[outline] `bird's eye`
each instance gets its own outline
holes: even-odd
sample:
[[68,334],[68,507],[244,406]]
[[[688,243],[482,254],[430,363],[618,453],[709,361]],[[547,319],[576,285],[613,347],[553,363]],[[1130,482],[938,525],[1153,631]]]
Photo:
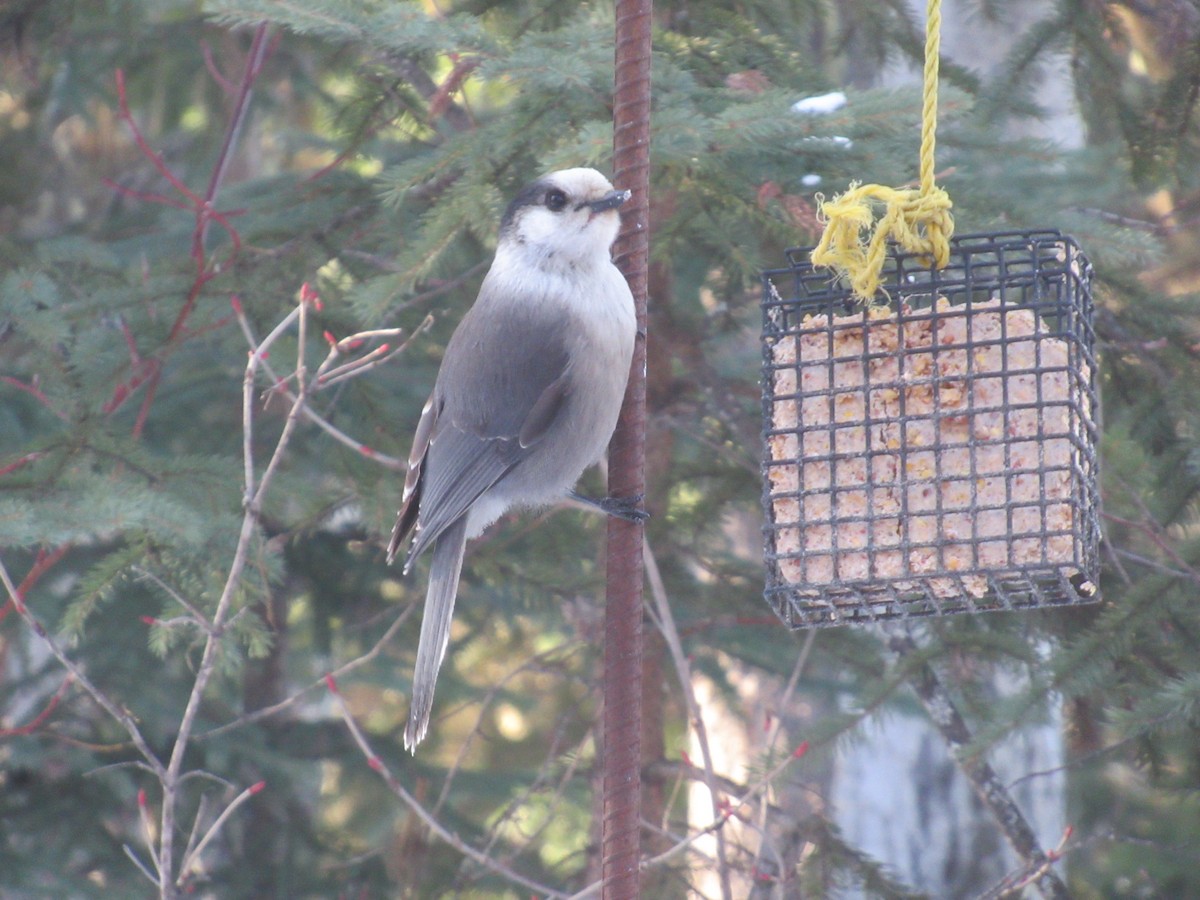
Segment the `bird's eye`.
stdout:
[[556,189],[550,189],[546,194],[544,202],[546,207],[553,212],[558,212],[563,210],[567,204],[567,196],[562,190]]

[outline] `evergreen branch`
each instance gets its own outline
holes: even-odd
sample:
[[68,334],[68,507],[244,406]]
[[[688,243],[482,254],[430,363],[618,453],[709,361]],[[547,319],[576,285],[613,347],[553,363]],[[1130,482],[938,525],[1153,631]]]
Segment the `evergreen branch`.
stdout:
[[337,702],[347,728],[371,769],[377,772],[387,786],[433,833],[460,853],[487,869],[513,882],[547,897],[557,900],[567,900],[568,895],[527,878],[504,864],[466,843],[454,833],[450,831],[411,794],[407,790],[375,752],[351,713],[333,678],[329,676],[326,680],[328,689]]

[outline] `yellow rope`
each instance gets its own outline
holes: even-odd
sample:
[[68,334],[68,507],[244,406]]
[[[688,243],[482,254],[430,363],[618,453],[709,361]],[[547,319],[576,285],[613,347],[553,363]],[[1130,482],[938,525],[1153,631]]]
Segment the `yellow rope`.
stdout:
[[[888,238],[892,239],[905,250],[923,255],[937,268],[945,267],[949,257],[949,241],[954,229],[949,196],[934,181],[941,12],[941,0],[928,0],[924,67],[919,189],[895,189],[876,184],[851,183],[848,190],[828,201],[818,197],[820,215],[826,223],[825,231],[811,256],[813,265],[831,268],[849,281],[853,294],[867,302],[872,302],[879,288]],[[884,211],[876,220],[876,211],[881,205]]]

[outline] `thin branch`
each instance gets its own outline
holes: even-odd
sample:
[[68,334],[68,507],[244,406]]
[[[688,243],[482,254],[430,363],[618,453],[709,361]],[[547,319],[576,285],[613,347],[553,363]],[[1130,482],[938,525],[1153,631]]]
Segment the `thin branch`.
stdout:
[[[407,468],[405,461],[376,450],[360,442],[346,434],[313,410],[306,402],[301,411],[304,416],[340,443],[392,470],[402,472]],[[290,402],[294,402],[297,396],[264,358],[259,363],[278,393]],[[259,347],[253,329],[239,301],[235,296],[233,306],[237,320],[251,348]],[[434,320],[428,315],[403,344],[385,357],[376,361],[371,367],[391,359],[408,348],[417,335],[428,329]],[[349,346],[361,335],[351,335],[336,342],[338,346]],[[328,385],[320,382],[321,389]],[[369,370],[364,367],[361,372]]]
[[137,869],[153,884],[157,887],[159,884],[159,879],[136,854],[136,852],[127,844],[123,844],[122,848],[125,854],[134,864]]
[[[701,749],[706,786],[709,792],[714,818],[720,819],[722,802],[716,783],[708,737],[701,710],[692,686],[690,669],[672,613],[662,577],[648,539],[643,536],[643,556],[647,580],[654,603],[657,623],[666,643],[679,679],[689,718]],[[727,855],[723,830],[719,827],[714,830],[717,848],[718,872],[723,900],[733,900]]]
[[461,769],[473,744],[474,737],[480,733],[482,721],[494,699],[516,677],[540,663],[544,663],[561,654],[564,659],[578,652],[583,646],[583,642],[570,642],[552,647],[545,651],[525,660],[511,669],[495,683],[479,701],[479,710],[473,727],[460,745],[454,762],[449,766],[440,792],[432,807],[432,813],[437,816],[448,798],[456,775]]
[[379,773],[387,786],[437,837],[480,865],[523,887],[554,900],[566,900],[568,895],[532,880],[469,845],[448,829],[408,792],[373,749],[352,715],[334,680],[330,677],[326,682],[330,692],[337,702],[348,730],[371,768]]
[[23,455],[15,460],[0,467],[0,477],[8,475],[42,458],[47,455],[46,451],[33,451]]
[[[791,754],[785,757],[751,785],[743,787],[716,776],[730,793],[743,791],[736,799],[723,803],[720,815],[707,825],[678,840],[676,844],[659,854],[641,861],[640,868],[644,871],[665,864],[686,850],[692,850],[695,842],[708,834],[720,831],[731,817],[740,817],[737,811],[767,790],[773,781],[788,767],[807,753],[810,745],[805,740]],[[584,900],[595,895],[601,888],[601,882],[597,881],[569,898],[569,900]],[[702,770],[690,765],[680,765],[680,771],[699,781],[704,781],[706,776]]]
[[69,672],[62,684],[39,713],[25,725],[12,728],[6,728],[0,729],[0,738],[4,738],[16,736],[27,736],[37,731],[45,722],[57,707],[69,686],[73,683],[74,677]]
[[933,723],[946,743],[952,757],[966,776],[975,792],[993,817],[1016,853],[1031,871],[1039,873],[1034,881],[1039,892],[1054,898],[1066,898],[1070,896],[1065,884],[1048,863],[1055,861],[1038,845],[1035,833],[992,767],[983,756],[967,757],[963,751],[972,743],[972,736],[965,721],[931,665],[919,657],[919,648],[910,636],[897,634],[889,640],[889,646],[901,661],[912,667],[908,680]]
[[237,89],[236,85],[227,79],[217,66],[209,42],[205,40],[200,40],[199,42],[206,68],[213,80],[228,94],[233,94]]
[[0,383],[5,383],[19,390],[29,394],[39,401],[41,405],[63,421],[70,421],[69,415],[53,406],[47,395],[34,384],[26,384],[13,376],[0,375]]
[[1045,859],[1032,861],[1016,871],[1008,874],[994,886],[975,898],[975,900],[1003,900],[1020,895],[1026,887],[1046,876],[1052,866],[1063,858],[1066,846],[1074,830],[1069,826],[1065,829],[1058,846],[1045,854]]
[[234,812],[251,797],[260,792],[265,786],[265,781],[260,781],[245,789],[234,798],[219,815],[193,850],[185,854],[180,866],[181,877],[185,877],[194,864],[197,863],[204,850]]
[[165,769],[146,741],[132,716],[97,687],[82,670],[62,649],[24,602],[22,595],[13,582],[5,565],[0,558],[0,579],[13,607],[18,614],[80,686],[115,720],[126,730],[138,751],[158,776],[165,775]]
[[1138,496],[1134,495],[1132,500],[1140,506],[1145,518],[1141,521],[1132,520],[1109,513],[1104,513],[1103,517],[1109,520],[1137,530],[1144,535],[1179,568],[1178,574],[1196,584],[1200,584],[1200,572],[1186,561],[1173,547],[1164,527],[1154,519],[1149,510]]
[[9,598],[0,609],[0,622],[2,622],[15,607],[17,602],[14,597],[23,599],[44,574],[58,562],[69,548],[69,544],[63,544],[49,552],[44,548],[39,549],[33,564],[17,587],[14,595],[10,594]]
[[270,706],[260,708],[221,725],[195,735],[194,740],[207,740],[267,718],[294,705],[313,690],[326,686],[328,677],[338,678],[368,663],[378,656],[384,647],[388,645],[407,620],[419,607],[414,603],[405,608],[373,646],[369,651],[345,663],[332,671],[329,675],[319,678],[289,697]]
[[[772,753],[782,729],[782,710],[788,707],[810,655],[817,633],[817,629],[810,629],[807,633],[802,647],[785,688],[778,701],[765,744],[765,750],[768,755]],[[774,845],[768,840],[767,821],[770,806],[768,793],[764,792],[759,802],[759,813],[755,828],[761,838],[754,860],[754,869],[757,870],[764,849],[769,849],[775,858],[778,872],[784,872],[782,861]]]
[[256,371],[271,344],[284,333],[286,324],[306,315],[308,304],[301,301],[249,356],[243,381],[244,514],[232,561],[212,619],[212,627],[205,642],[198,671],[180,723],[171,756],[162,780],[164,794],[159,862],[164,896],[172,896],[177,883],[173,873],[175,814],[184,757],[206,688],[214,672],[218,647],[226,626],[233,600],[241,581],[265,494],[279,466],[299,420],[303,397],[297,397],[288,414],[281,433],[261,478],[256,482],[253,459],[253,414]]
[[194,816],[188,839],[183,852],[183,857],[185,864],[181,866],[181,872],[188,872],[186,861],[193,857],[195,846],[200,837],[200,830],[202,823],[207,818],[210,802],[208,794],[202,793],[199,797],[197,809]]
[[[192,254],[198,259],[203,258],[211,211],[233,156],[233,151],[239,139],[247,117],[254,86],[260,73],[268,51],[270,31],[268,23],[262,22],[256,28],[231,117],[204,198],[204,213],[198,216]],[[236,240],[236,232],[230,236]],[[218,79],[221,84],[225,79]]]
[[149,811],[147,797],[145,789],[138,789],[137,796],[138,815],[142,830],[142,836],[151,860],[159,874],[159,879],[161,883],[161,871],[155,853],[154,825]]
[[151,583],[163,591],[173,600],[185,609],[195,621],[206,631],[211,633],[212,626],[208,619],[192,604],[176,590],[151,571],[135,565],[132,569],[141,579]]

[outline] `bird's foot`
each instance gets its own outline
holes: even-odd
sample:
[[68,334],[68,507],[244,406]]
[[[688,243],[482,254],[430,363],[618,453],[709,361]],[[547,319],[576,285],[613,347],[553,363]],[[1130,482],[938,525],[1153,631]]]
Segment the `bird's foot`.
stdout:
[[644,522],[650,518],[650,514],[642,508],[645,494],[640,494],[630,497],[615,497],[591,498],[572,491],[569,495],[571,499],[584,503],[598,509],[608,515],[616,517],[626,521],[635,523]]

